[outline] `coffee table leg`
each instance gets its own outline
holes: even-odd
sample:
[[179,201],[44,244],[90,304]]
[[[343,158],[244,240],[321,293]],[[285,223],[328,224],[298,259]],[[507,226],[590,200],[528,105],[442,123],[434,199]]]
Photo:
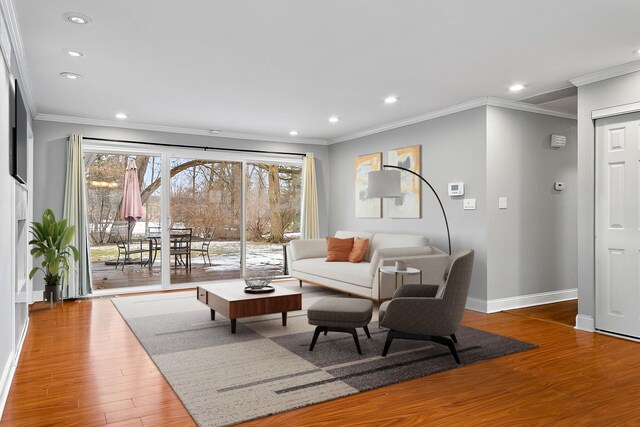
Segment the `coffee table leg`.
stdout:
[[215,310],[211,309],[210,308],[211,316],[211,320],[215,320]]
[[282,322],[283,326],[287,326],[287,312],[283,312],[282,315]]
[[236,319],[230,319],[231,321],[231,333],[234,334],[236,333]]

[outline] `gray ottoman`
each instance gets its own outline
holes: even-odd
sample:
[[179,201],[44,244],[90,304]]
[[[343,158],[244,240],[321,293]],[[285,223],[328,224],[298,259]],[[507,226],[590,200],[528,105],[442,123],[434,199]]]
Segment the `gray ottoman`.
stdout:
[[327,331],[344,332],[352,334],[359,354],[362,354],[356,329],[362,326],[368,338],[371,338],[367,325],[368,325],[372,317],[373,302],[369,300],[352,298],[340,298],[328,297],[320,300],[308,308],[308,323],[312,325],[317,325],[309,350],[312,351],[321,332],[327,335]]

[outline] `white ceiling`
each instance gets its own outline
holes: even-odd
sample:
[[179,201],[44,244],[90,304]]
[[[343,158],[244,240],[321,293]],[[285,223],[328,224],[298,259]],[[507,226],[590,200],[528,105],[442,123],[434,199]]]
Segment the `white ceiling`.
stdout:
[[[299,138],[331,139],[485,96],[515,100],[570,86],[568,79],[639,59],[632,51],[640,46],[640,1],[634,0],[290,0],[13,0],[17,14],[36,113],[115,121],[115,112],[128,113],[128,122],[199,129],[211,129],[286,137],[291,129],[299,130]],[[79,12],[94,19],[91,25],[71,25],[62,18],[66,12]],[[83,80],[71,81],[58,76],[65,71],[83,74]],[[509,93],[507,87],[517,81],[527,86],[521,93]],[[66,48],[82,51],[86,57],[71,58],[62,51]],[[382,100],[390,94],[401,98],[395,105],[385,105]],[[331,114],[342,118],[336,125],[327,121]]]

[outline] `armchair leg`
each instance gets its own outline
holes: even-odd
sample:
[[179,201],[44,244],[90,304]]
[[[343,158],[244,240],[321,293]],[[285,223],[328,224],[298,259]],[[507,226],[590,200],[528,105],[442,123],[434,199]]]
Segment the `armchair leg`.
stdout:
[[460,364],[461,362],[459,358],[458,354],[453,341],[447,338],[443,337],[431,336],[431,340],[437,343],[442,344],[447,346],[451,352],[456,362],[456,363]]
[[458,343],[457,338],[455,334],[451,334],[451,336],[450,336],[452,340],[454,343]]
[[392,342],[396,336],[395,331],[389,331],[386,338],[385,345],[383,350],[382,357],[386,357]]
[[423,335],[410,334],[392,330],[388,332],[385,344],[382,355],[384,357],[386,356],[393,340],[396,338],[403,339],[419,340],[424,341],[430,341],[447,346],[455,359],[456,363],[461,364],[455,345],[453,341],[447,337]]

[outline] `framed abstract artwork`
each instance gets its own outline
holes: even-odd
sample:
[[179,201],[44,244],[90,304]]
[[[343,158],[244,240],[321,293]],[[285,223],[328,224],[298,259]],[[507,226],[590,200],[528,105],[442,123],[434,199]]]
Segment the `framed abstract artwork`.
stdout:
[[[401,188],[402,198],[387,199],[387,214],[392,218],[421,218],[421,183],[419,178],[407,172],[401,171]],[[388,164],[405,168],[419,174],[421,173],[421,145],[413,146],[395,149],[388,152]]]
[[381,218],[382,214],[381,205],[381,199],[377,198],[367,198],[368,180],[368,173],[371,171],[377,171],[381,169],[382,161],[382,153],[374,153],[366,155],[357,156],[354,163],[355,169],[355,214],[356,218]]

